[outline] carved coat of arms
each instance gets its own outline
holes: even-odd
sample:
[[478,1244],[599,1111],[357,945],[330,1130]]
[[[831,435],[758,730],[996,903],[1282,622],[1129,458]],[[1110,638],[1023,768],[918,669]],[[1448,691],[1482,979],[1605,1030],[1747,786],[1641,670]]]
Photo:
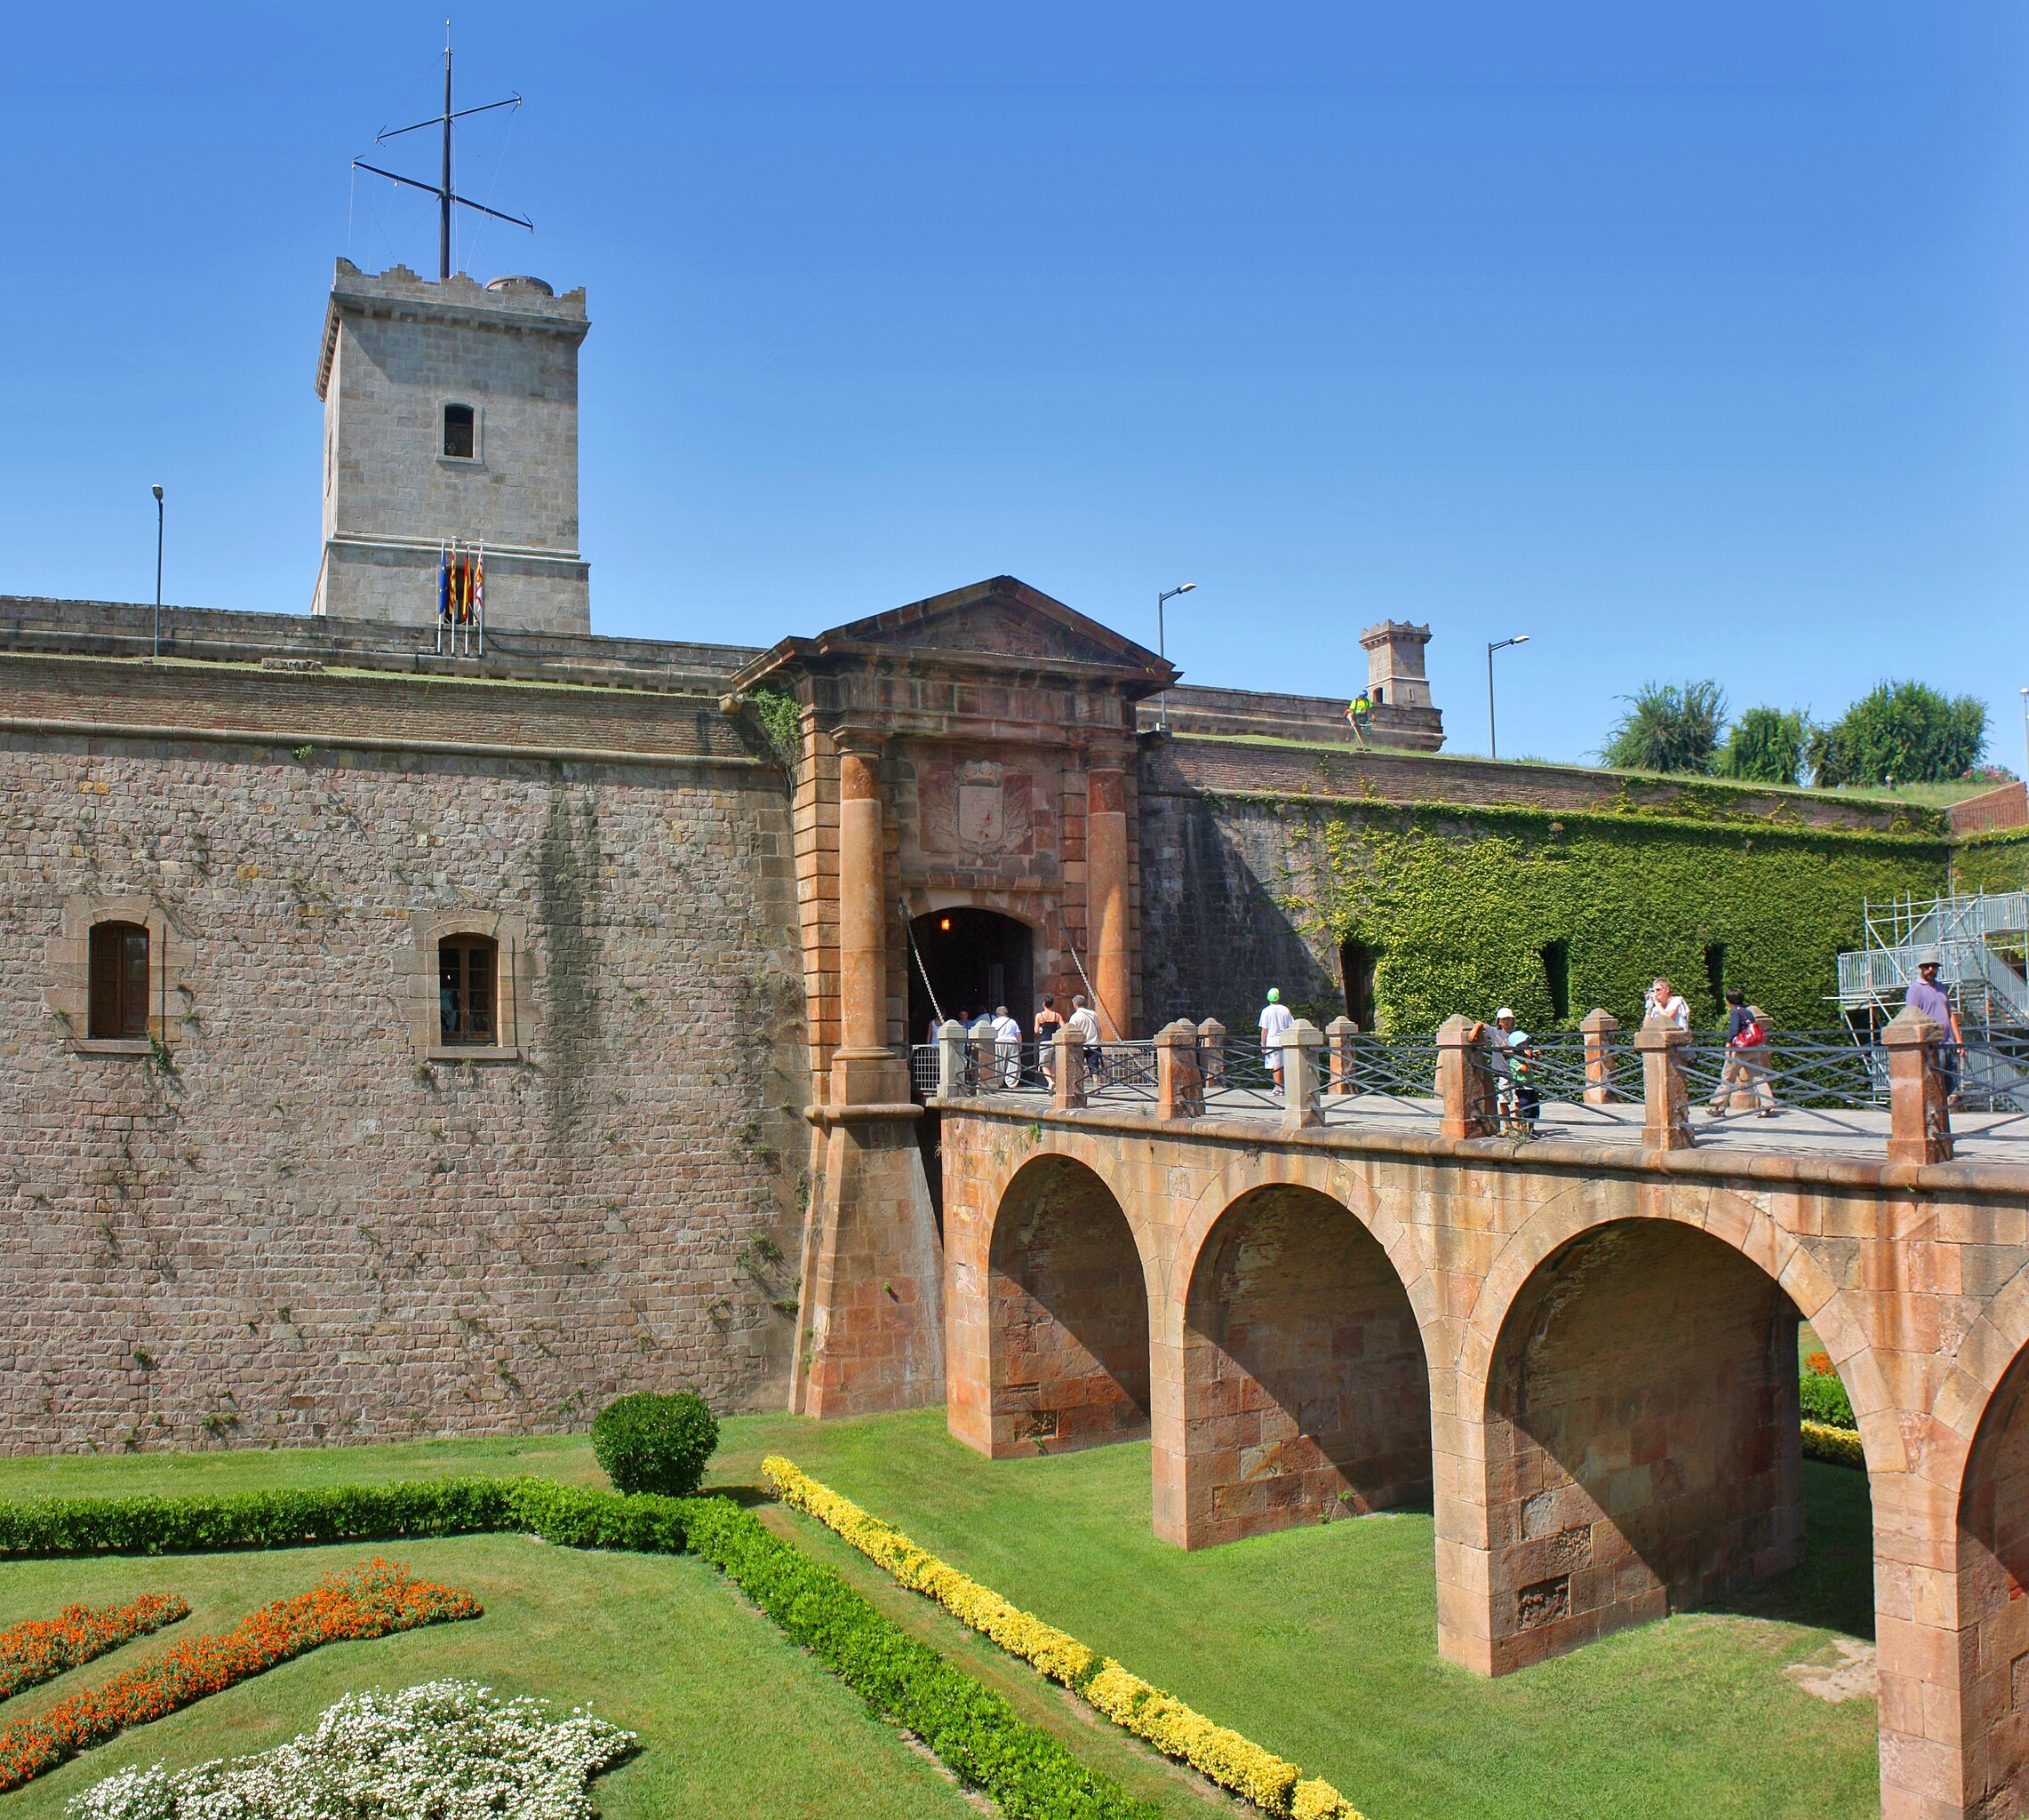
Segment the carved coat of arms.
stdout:
[[1000,847],[1005,835],[1004,786],[1000,765],[980,761],[963,766],[958,777],[956,826],[959,842],[966,847],[984,849]]

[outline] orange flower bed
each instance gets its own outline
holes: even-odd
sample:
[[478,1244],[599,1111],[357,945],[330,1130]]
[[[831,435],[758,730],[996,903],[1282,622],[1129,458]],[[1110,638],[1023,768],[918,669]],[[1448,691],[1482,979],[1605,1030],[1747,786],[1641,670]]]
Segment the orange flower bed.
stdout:
[[1810,1353],[1805,1361],[1807,1367],[1812,1373],[1822,1376],[1831,1376],[1833,1370],[1833,1362],[1827,1352],[1819,1351]]
[[477,1617],[483,1608],[469,1594],[412,1578],[405,1568],[379,1559],[327,1577],[308,1592],[272,1602],[248,1616],[229,1632],[179,1643],[154,1660],[65,1699],[39,1718],[16,1722],[0,1731],[0,1792],[11,1791],[126,1728],[152,1720],[328,1642],[378,1637],[433,1623]]
[[134,1637],[150,1632],[188,1616],[188,1603],[179,1597],[149,1593],[125,1606],[94,1608],[77,1604],[66,1608],[55,1621],[28,1620],[0,1630],[0,1700],[46,1680],[109,1651]]

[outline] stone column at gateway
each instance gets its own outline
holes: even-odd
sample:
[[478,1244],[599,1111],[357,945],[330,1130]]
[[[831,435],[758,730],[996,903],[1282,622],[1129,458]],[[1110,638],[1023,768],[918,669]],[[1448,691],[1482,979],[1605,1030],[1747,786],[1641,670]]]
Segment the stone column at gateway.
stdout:
[[838,883],[841,1044],[832,1058],[828,1101],[810,1110],[824,1138],[811,1247],[807,1240],[801,1310],[808,1328],[792,1406],[818,1417],[919,1407],[939,1400],[942,1382],[941,1254],[915,1129],[923,1109],[911,1101],[907,1063],[886,1042],[886,811],[878,738],[843,730],[833,736],[838,754]]
[[1093,985],[1101,1002],[1100,1011],[1120,1038],[1130,1037],[1132,1018],[1128,842],[1124,771],[1116,764],[1100,764],[1088,771],[1086,838],[1087,892],[1090,919],[1089,940],[1093,951]]
[[885,926],[883,881],[884,820],[877,752],[843,746],[839,756],[839,890],[841,1045],[833,1065],[833,1099],[841,1105],[907,1098],[907,1082],[885,1080],[895,1057],[887,1045]]

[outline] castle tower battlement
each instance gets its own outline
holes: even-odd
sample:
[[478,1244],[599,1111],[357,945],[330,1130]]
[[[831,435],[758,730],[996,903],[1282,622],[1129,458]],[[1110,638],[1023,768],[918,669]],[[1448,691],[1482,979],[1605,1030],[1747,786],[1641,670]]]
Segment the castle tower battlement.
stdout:
[[339,259],[328,302],[316,386],[325,412],[323,508],[324,549],[313,611],[332,617],[422,626],[436,618],[438,552],[448,540],[485,547],[486,621],[493,629],[588,633],[588,567],[579,549],[578,452],[578,354],[589,325],[583,288],[558,295],[539,278],[506,276],[483,286],[463,273],[433,283],[398,265],[376,275]]

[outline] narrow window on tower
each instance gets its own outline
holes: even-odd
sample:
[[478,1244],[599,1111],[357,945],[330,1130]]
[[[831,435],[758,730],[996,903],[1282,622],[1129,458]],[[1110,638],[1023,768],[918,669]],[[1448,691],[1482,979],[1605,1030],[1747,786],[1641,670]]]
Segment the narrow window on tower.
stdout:
[[92,926],[89,939],[88,1036],[100,1040],[144,1039],[148,1035],[149,936],[146,927],[122,922],[105,922]]
[[490,1044],[495,1041],[497,944],[491,938],[473,934],[444,938],[439,944],[439,1023],[441,1042]]
[[1569,1018],[1570,1008],[1570,950],[1568,941],[1559,938],[1547,943],[1538,951],[1554,1018],[1561,1024]]
[[444,406],[443,427],[443,454],[450,458],[470,459],[475,455],[475,420],[474,408],[467,404],[451,403]]

